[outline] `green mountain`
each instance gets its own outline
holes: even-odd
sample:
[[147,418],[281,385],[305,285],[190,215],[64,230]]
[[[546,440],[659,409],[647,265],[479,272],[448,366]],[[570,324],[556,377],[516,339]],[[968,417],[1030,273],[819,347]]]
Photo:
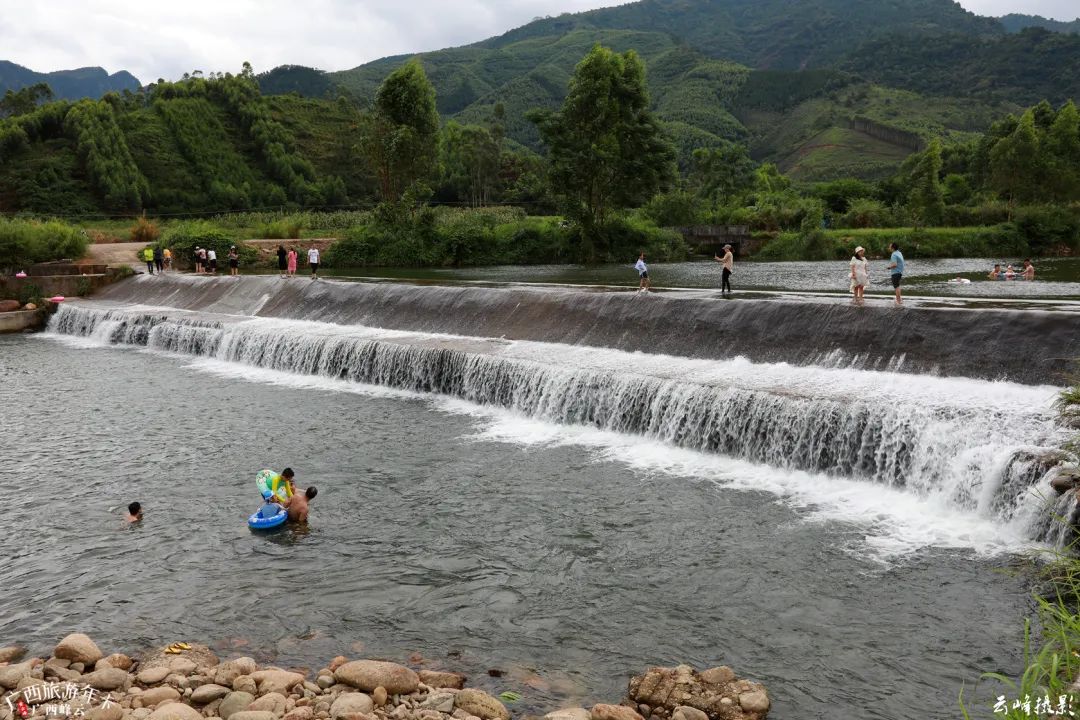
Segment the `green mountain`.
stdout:
[[[539,136],[525,117],[529,109],[558,107],[575,64],[595,42],[620,50],[635,49],[646,61],[654,111],[665,121],[685,163],[693,148],[713,146],[727,140],[749,141],[754,158],[777,161],[783,169],[807,180],[848,173],[870,178],[887,175],[901,159],[932,137],[962,140],[1004,113],[1045,98],[1055,102],[1080,95],[1080,37],[1032,30],[1010,35],[998,19],[975,16],[950,0],[806,0],[645,0],[627,5],[542,19],[477,44],[418,55],[437,89],[439,112],[463,123],[486,123],[500,104],[505,110],[507,133],[515,141],[539,150]],[[383,77],[407,58],[401,55],[328,75],[359,98],[371,98]]]
[[99,98],[110,91],[138,90],[141,85],[138,79],[126,71],[120,71],[111,75],[105,70],[99,67],[92,67],[44,73],[40,73],[8,61],[0,60],[0,95],[9,90],[18,90],[41,82],[48,83],[57,99]]
[[1050,19],[1035,15],[1009,14],[999,19],[1008,32],[1018,32],[1030,27],[1038,27],[1055,32],[1068,33],[1080,33],[1080,17],[1072,21],[1061,21]]

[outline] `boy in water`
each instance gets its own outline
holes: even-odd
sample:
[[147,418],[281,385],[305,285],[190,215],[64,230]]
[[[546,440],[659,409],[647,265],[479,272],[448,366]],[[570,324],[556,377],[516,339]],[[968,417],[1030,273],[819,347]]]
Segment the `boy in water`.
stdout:
[[317,488],[312,486],[307,488],[304,494],[296,494],[281,504],[288,509],[288,521],[292,523],[306,523],[308,518],[309,502],[315,498],[317,494]]
[[127,508],[128,512],[125,518],[127,522],[132,523],[142,522],[142,512],[140,502],[131,502]]

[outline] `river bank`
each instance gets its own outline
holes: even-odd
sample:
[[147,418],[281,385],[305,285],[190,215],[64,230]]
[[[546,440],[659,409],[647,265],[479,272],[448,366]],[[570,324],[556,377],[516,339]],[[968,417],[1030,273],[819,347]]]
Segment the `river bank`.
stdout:
[[[497,697],[469,684],[465,675],[451,670],[428,668],[423,658],[414,658],[416,669],[392,662],[337,656],[318,669],[260,665],[250,656],[221,661],[207,645],[177,643],[132,654],[114,653],[107,655],[84,633],[66,635],[47,656],[26,658],[26,649],[16,645],[0,648],[0,719],[85,716],[88,720],[371,720],[506,720],[531,714],[511,710],[522,697],[509,691]],[[765,687],[737,677],[726,665],[698,671],[684,665],[673,668],[653,668],[630,680],[626,697],[613,704],[557,708],[543,716],[548,720],[764,720],[771,705]]]

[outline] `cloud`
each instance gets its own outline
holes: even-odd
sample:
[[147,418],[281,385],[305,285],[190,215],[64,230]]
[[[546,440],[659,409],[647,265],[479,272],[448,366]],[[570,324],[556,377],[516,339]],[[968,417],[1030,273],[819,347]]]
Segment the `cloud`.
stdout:
[[[176,78],[190,70],[237,72],[244,61],[250,61],[258,72],[283,64],[303,64],[330,70],[347,69],[387,55],[410,54],[478,41],[529,22],[533,18],[620,4],[620,0],[407,0],[188,0],[182,3],[153,0],[0,0],[0,11],[7,21],[0,25],[0,57],[42,71],[99,65],[113,72],[126,68],[145,82]],[[964,6],[977,13],[998,15],[1016,11],[1070,19],[1078,13],[1074,0],[962,0]]]
[[347,69],[387,55],[408,54],[478,41],[531,21],[534,17],[619,4],[619,0],[460,0],[452,4],[441,0],[233,0],[188,0],[182,4],[149,0],[47,0],[36,3],[0,0],[0,10],[8,20],[0,26],[0,57],[41,72],[100,64],[111,72],[126,68],[145,82],[176,78],[187,71],[238,71],[243,61],[250,61],[258,72],[283,64],[309,65],[329,70]]

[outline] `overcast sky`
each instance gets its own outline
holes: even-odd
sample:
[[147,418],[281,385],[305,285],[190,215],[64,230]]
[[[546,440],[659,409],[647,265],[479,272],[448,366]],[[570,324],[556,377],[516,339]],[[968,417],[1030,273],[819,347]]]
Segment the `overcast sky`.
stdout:
[[[257,73],[281,64],[303,64],[329,70],[347,69],[384,56],[432,50],[477,41],[529,22],[534,17],[622,4],[615,0],[39,0],[0,0],[0,60],[9,60],[41,72],[99,65],[112,72],[126,68],[146,84],[159,78],[174,79],[187,70],[238,71],[243,61],[251,61]],[[960,0],[965,7],[980,14],[991,15],[1020,12],[1070,20],[1080,14],[1076,0]]]

